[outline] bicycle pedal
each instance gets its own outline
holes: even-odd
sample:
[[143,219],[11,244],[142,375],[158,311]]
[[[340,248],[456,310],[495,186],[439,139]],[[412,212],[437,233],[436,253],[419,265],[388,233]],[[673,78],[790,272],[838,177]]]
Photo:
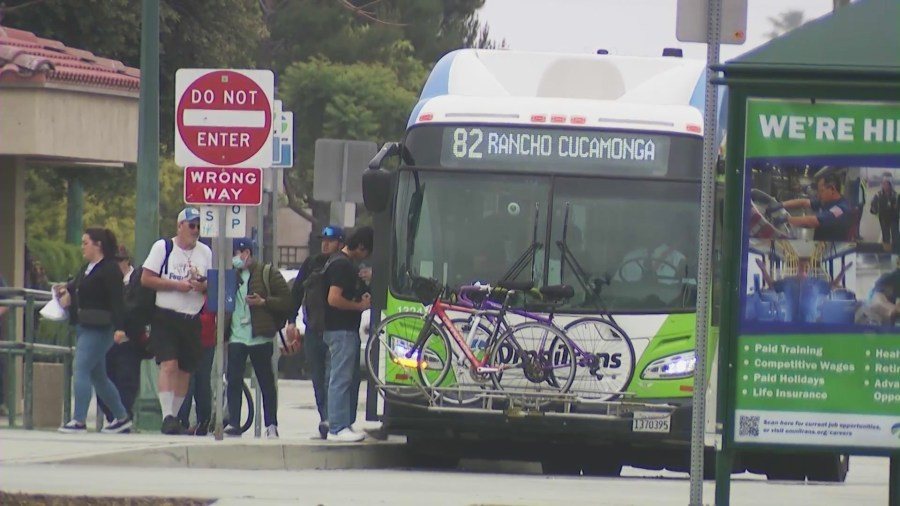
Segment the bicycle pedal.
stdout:
[[482,374],[497,373],[501,371],[501,369],[500,368],[490,367],[480,367],[476,369],[477,372]]

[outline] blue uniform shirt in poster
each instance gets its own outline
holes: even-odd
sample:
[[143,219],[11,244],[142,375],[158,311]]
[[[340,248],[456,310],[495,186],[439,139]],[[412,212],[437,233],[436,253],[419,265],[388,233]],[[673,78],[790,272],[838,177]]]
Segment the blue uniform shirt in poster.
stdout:
[[838,200],[827,204],[822,204],[818,199],[811,199],[810,203],[812,211],[816,213],[816,217],[819,223],[814,232],[814,241],[841,242],[846,242],[850,240],[852,228],[855,222],[855,218],[849,202],[846,198],[842,197]]

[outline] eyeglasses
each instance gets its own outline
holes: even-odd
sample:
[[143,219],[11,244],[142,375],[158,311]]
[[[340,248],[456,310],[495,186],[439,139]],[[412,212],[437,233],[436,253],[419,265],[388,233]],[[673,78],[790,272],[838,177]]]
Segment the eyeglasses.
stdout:
[[199,223],[190,222],[189,221],[188,226],[191,230],[199,229],[200,227]]

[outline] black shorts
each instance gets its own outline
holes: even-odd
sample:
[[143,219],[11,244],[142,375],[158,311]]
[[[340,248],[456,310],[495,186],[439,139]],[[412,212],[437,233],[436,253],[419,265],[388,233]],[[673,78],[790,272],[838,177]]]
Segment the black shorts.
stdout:
[[158,307],[151,322],[150,345],[151,350],[155,357],[157,364],[168,361],[177,360],[179,369],[185,372],[195,372],[202,355],[202,349],[200,337],[201,331],[201,324],[199,315],[191,316]]

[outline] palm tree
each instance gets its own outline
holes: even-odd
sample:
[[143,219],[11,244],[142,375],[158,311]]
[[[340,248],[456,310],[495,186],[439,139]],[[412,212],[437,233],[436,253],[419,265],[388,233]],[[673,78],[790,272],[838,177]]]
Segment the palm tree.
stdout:
[[773,30],[765,34],[772,39],[779,37],[804,24],[806,20],[802,11],[798,10],[789,10],[782,13],[777,17],[770,17],[769,20],[772,25]]

